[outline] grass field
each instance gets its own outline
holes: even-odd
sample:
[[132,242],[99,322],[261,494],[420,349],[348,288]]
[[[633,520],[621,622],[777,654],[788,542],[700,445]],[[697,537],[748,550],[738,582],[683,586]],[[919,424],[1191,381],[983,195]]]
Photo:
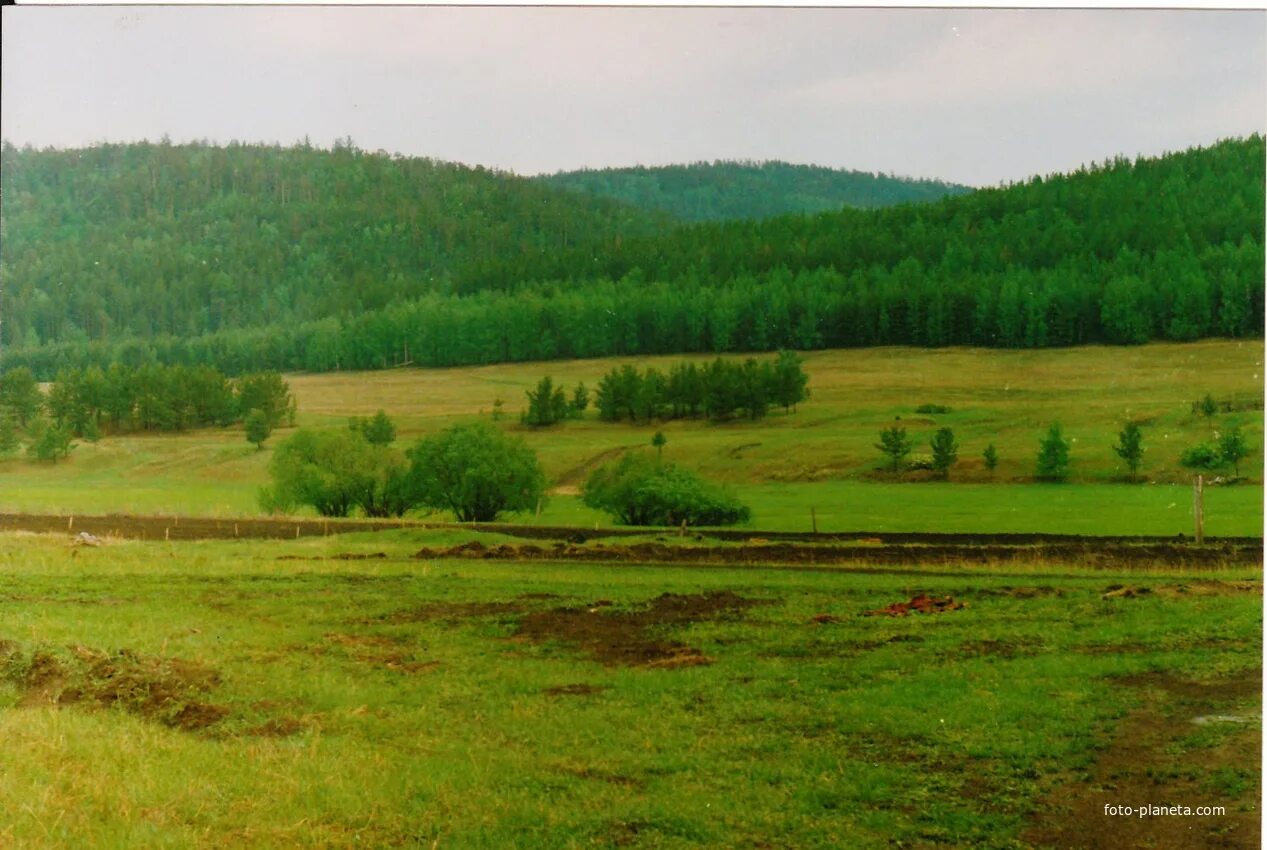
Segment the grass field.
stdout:
[[[622,450],[646,446],[656,429],[667,434],[666,457],[735,487],[754,509],[754,528],[808,529],[810,508],[817,509],[822,530],[1000,530],[1175,534],[1191,531],[1189,473],[1177,464],[1181,451],[1235,422],[1245,428],[1253,452],[1241,467],[1250,484],[1209,490],[1207,514],[1211,534],[1262,533],[1262,412],[1250,408],[1204,420],[1190,408],[1203,395],[1262,406],[1262,342],[1211,342],[1035,351],[880,349],[807,353],[812,398],[790,417],[778,410],[761,422],[717,425],[688,421],[642,426],[602,424],[592,417],[533,433],[514,422],[526,389],[545,373],[570,386],[582,380],[592,389],[618,359],[430,370],[289,376],[303,425],[339,425],[349,417],[385,409],[398,420],[402,443],[460,421],[489,416],[495,399],[503,398],[508,415],[502,424],[534,447],[557,490],[540,521],[579,524],[606,523],[572,496],[590,469]],[[235,429],[168,436],[126,436],[78,446],[69,461],[43,467],[23,460],[0,463],[0,509],[89,513],[112,512],[244,515],[257,512],[256,491],[266,480],[268,459],[283,430],[259,453]],[[878,469],[877,435],[900,416],[922,452],[936,427],[952,426],[962,447],[951,485],[893,481]],[[1058,487],[1028,484],[1040,435],[1057,419],[1073,442],[1073,483]],[[1145,422],[1145,486],[1119,483],[1125,471],[1110,448],[1128,418]],[[993,476],[984,470],[979,453],[993,441],[1002,461]],[[950,414],[919,416],[913,410],[924,403],[949,405]],[[636,358],[638,364],[665,367],[680,358]]]
[[[71,548],[62,536],[0,535],[0,846],[27,847],[851,847],[1062,848],[1096,846],[1258,847],[1262,571],[1094,573],[1041,562],[1001,575],[962,566],[885,574],[412,560],[418,546],[457,540],[453,535],[403,531],[286,542],[116,543],[100,548]],[[1198,818],[1106,818],[1102,804],[1223,806],[1223,815]],[[920,593],[953,596],[967,608],[900,619],[861,614]],[[331,556],[382,551],[385,559],[350,561]]]

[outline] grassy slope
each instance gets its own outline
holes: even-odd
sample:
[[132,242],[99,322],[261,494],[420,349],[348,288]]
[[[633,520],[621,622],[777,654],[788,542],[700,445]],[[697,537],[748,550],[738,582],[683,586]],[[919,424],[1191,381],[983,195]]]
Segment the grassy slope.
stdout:
[[[1208,392],[1218,398],[1262,398],[1263,343],[1211,341],[1123,348],[1098,347],[1037,351],[928,350],[901,348],[815,352],[805,355],[813,397],[792,417],[777,411],[759,424],[676,422],[653,426],[609,425],[590,419],[539,432],[522,431],[513,423],[526,389],[546,372],[569,386],[582,379],[592,389],[617,359],[450,369],[292,376],[303,425],[331,425],[384,408],[399,421],[402,441],[490,411],[496,398],[505,400],[507,428],[521,434],[538,451],[552,481],[562,487],[543,512],[542,522],[589,524],[601,519],[569,495],[596,459],[616,448],[646,446],[657,427],[669,437],[665,456],[738,488],[754,507],[756,527],[807,529],[810,507],[817,507],[822,530],[1005,530],[1171,534],[1190,530],[1189,475],[1177,465],[1182,449],[1212,436],[1212,428],[1233,420],[1244,425],[1254,451],[1242,470],[1261,486],[1262,421],[1258,410],[1219,416],[1212,422],[1192,416],[1190,403]],[[0,464],[0,509],[251,514],[256,486],[264,482],[269,451],[255,452],[235,430],[168,437],[126,437],[78,447],[69,462],[43,467],[18,460]],[[876,434],[900,416],[922,452],[936,427],[950,425],[959,439],[961,460],[952,477],[960,484],[893,483],[877,472]],[[1207,514],[1211,534],[1255,534],[1261,532],[1262,486],[1210,489]],[[1040,434],[1052,420],[1061,420],[1073,441],[1075,485],[1049,486],[1008,483],[1030,476]],[[1117,431],[1128,417],[1146,419],[1144,472],[1155,484],[1131,486],[1114,483],[1124,472],[1111,450]],[[993,479],[983,469],[979,454],[988,442],[995,442],[1002,461]],[[952,413],[933,417],[912,413],[921,402],[950,405]],[[679,358],[640,358],[638,363],[663,367]]]
[[[74,553],[54,537],[0,535],[0,639],[66,656],[70,645],[201,662],[221,676],[211,698],[232,710],[213,734],[179,731],[121,711],[47,707],[15,685],[0,682],[0,844],[18,847],[422,846],[426,847],[765,846],[883,848],[900,846],[1023,847],[1027,815],[1050,790],[1081,784],[1126,714],[1152,704],[1149,692],[1112,684],[1106,677],[1157,670],[1210,681],[1260,665],[1261,597],[1189,595],[1101,600],[1106,583],[1173,583],[1155,576],[1050,575],[1041,567],[1006,578],[967,570],[960,576],[829,574],[411,561],[419,535],[402,533],[300,543],[126,544]],[[375,622],[373,617],[429,604],[507,601],[527,593],[560,595],[516,603],[531,610],[606,598],[630,606],[659,595],[724,589],[770,602],[745,614],[668,632],[716,659],[713,665],[664,670],[599,665],[566,644],[515,641],[516,614],[459,615],[415,623]],[[1195,727],[1183,715],[1165,745],[1202,783],[1200,796],[1157,801],[1237,807],[1257,801],[1255,747],[1237,724]],[[894,620],[856,615],[920,591],[955,594],[970,606],[950,614]],[[391,561],[278,561],[278,554],[316,555],[368,548],[390,550]],[[580,683],[606,689],[587,696],[549,696],[544,689]],[[411,674],[390,667],[392,655],[439,664]],[[289,737],[262,736],[249,730],[269,721],[293,724]],[[808,622],[818,612],[843,620],[824,627]],[[1235,758],[1212,759],[1213,748],[1233,745]],[[1256,700],[1247,699],[1222,712],[1253,712]],[[1016,586],[1047,589],[1026,598],[1011,593]]]

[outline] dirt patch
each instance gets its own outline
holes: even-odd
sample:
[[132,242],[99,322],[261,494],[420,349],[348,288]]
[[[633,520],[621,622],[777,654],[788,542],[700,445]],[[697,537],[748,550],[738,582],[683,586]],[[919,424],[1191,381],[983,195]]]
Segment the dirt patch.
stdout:
[[966,608],[966,602],[956,601],[952,596],[942,597],[932,597],[921,594],[913,597],[908,602],[896,602],[882,608],[863,612],[863,616],[883,616],[900,617],[912,614],[929,614],[942,613]]
[[[1128,714],[1098,756],[1089,776],[1059,777],[1037,809],[1022,839],[1037,847],[1108,850],[1224,848],[1256,848],[1261,846],[1261,826],[1258,814],[1261,768],[1261,723],[1229,724],[1229,731],[1203,747],[1176,752],[1174,748],[1192,734],[1196,717],[1230,713],[1230,706],[1242,705],[1261,711],[1261,667],[1219,680],[1190,680],[1168,671],[1113,678],[1114,684],[1141,690],[1141,706]],[[1106,814],[1105,806],[1175,806],[1223,806],[1224,814],[1139,816]]]
[[23,691],[19,704],[23,706],[56,706],[77,704],[101,707],[113,706],[173,728],[194,731],[214,726],[230,714],[227,707],[206,701],[206,697],[219,685],[219,676],[213,669],[196,662],[152,656],[142,656],[127,650],[111,653],[82,646],[70,646],[65,654],[39,649],[26,654],[14,641],[2,641],[0,645],[0,675]]
[[528,560],[729,565],[820,565],[877,564],[889,566],[943,564],[948,565],[979,564],[1053,563],[1106,568],[1156,567],[1160,565],[1205,568],[1262,564],[1262,545],[1230,545],[1218,547],[1197,547],[1181,544],[1064,543],[1039,545],[973,544],[889,544],[874,538],[861,538],[849,544],[827,545],[759,542],[751,538],[745,544],[729,546],[684,546],[661,542],[644,542],[627,545],[584,544],[556,542],[550,546],[501,544],[489,547],[475,541],[444,549],[421,548],[414,556],[420,559],[446,559]]
[[568,607],[530,613],[521,618],[515,638],[535,643],[561,641],[576,645],[593,659],[607,665],[617,665],[668,668],[711,664],[714,660],[697,649],[659,635],[662,630],[736,614],[763,601],[743,598],[730,591],[713,591],[704,593],[685,595],[666,593],[635,610],[619,610],[611,606]]

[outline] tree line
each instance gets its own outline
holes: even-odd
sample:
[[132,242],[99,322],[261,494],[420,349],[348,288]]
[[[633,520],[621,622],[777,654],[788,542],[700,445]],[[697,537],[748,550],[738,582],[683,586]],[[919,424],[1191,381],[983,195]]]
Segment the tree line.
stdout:
[[261,372],[230,379],[212,367],[163,366],[149,363],[133,370],[116,363],[105,369],[95,367],[60,370],[47,393],[42,392],[31,370],[21,367],[0,372],[0,428],[13,435],[31,432],[31,428],[52,428],[69,436],[95,440],[106,432],[118,434],[136,431],[177,431],[201,427],[225,427],[245,420],[253,414],[264,423],[269,431],[295,416],[295,403],[288,386],[278,372]]

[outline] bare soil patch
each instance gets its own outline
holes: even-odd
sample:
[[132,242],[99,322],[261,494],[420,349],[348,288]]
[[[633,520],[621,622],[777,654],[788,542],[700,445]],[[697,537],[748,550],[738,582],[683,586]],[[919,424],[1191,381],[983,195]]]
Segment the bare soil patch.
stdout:
[[713,564],[733,566],[782,564],[791,565],[954,565],[971,564],[1058,563],[1105,568],[1173,566],[1216,568],[1240,564],[1262,564],[1262,545],[1228,545],[1216,547],[1197,547],[1179,543],[1159,544],[1077,543],[1034,545],[974,544],[887,544],[868,540],[848,545],[798,545],[794,543],[753,542],[734,546],[687,546],[661,542],[643,542],[627,545],[583,544],[556,542],[549,546],[526,544],[485,546],[477,541],[443,549],[422,548],[414,554],[417,559],[545,560],[628,563]]
[[[1261,723],[1235,724],[1211,746],[1184,750],[1175,746],[1199,727],[1193,721],[1200,717],[1248,711],[1261,713],[1262,672],[1260,667],[1220,680],[1187,679],[1172,672],[1156,672],[1114,678],[1116,684],[1141,690],[1142,704],[1124,719],[1098,757],[1089,777],[1061,777],[1040,804],[1023,839],[1036,847],[1107,850],[1226,848],[1257,848],[1262,845],[1259,812],[1261,764]],[[1204,816],[1162,815],[1146,817],[1105,814],[1105,806],[1145,806],[1223,806],[1225,814]],[[1234,775],[1239,781],[1229,786],[1218,779]]]
[[126,649],[111,653],[82,646],[72,646],[66,655],[38,649],[27,654],[13,641],[0,641],[0,674],[23,692],[20,704],[24,706],[55,706],[81,704],[102,707],[114,706],[170,727],[191,731],[207,729],[223,720],[231,711],[226,707],[206,700],[220,682],[217,671],[199,663],[178,659],[139,655]]
[[585,696],[598,695],[609,688],[606,686],[597,686],[585,683],[576,683],[572,684],[551,687],[544,689],[542,693],[548,696]]
[[535,643],[561,641],[576,645],[592,658],[606,665],[617,665],[668,668],[711,664],[713,660],[699,650],[661,635],[662,630],[734,615],[764,601],[741,597],[730,591],[712,591],[704,593],[684,595],[665,593],[635,610],[619,610],[609,605],[559,608],[529,613],[520,619],[516,638]]

